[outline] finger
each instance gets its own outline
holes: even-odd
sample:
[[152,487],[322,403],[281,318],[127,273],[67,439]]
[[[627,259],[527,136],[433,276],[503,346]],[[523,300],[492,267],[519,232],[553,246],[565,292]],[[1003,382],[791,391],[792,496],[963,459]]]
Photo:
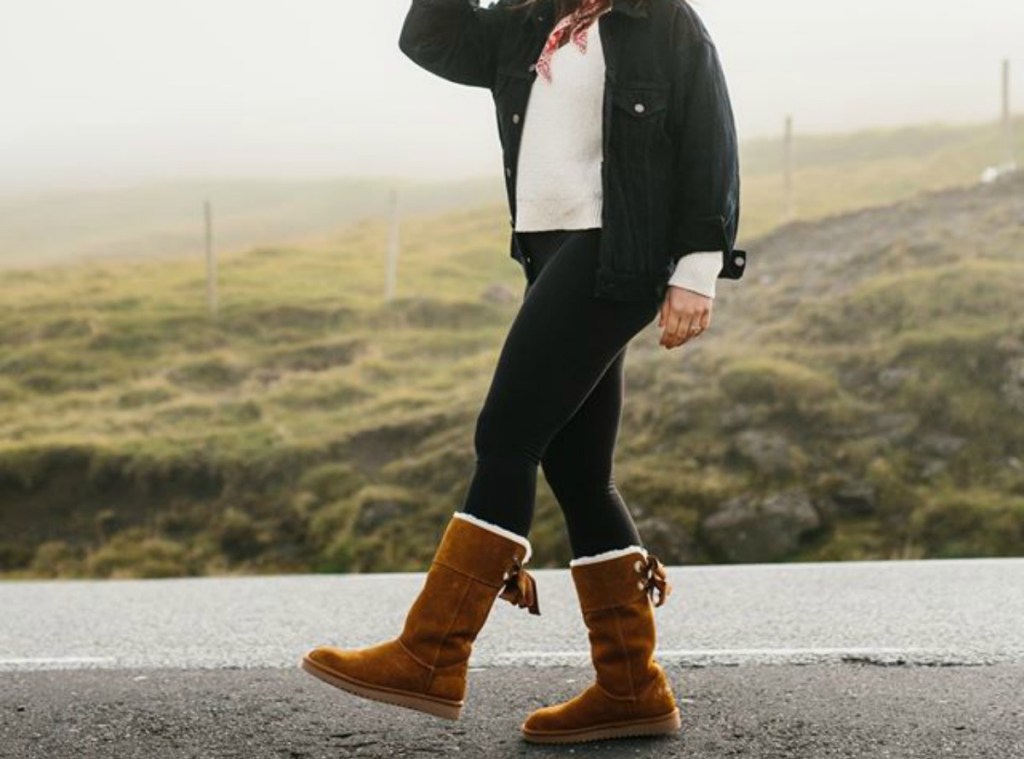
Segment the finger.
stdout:
[[701,325],[701,312],[695,312],[690,318],[688,322],[683,342],[687,342],[698,336],[702,330]]
[[698,313],[693,318],[689,326],[689,338],[697,337],[703,330],[703,313]]
[[676,334],[673,338],[671,345],[672,348],[678,347],[682,345],[686,342],[685,331],[680,333]]
[[688,332],[691,317],[688,312],[683,312],[679,317],[677,321],[673,336],[673,348],[685,344],[689,337]]
[[669,310],[666,320],[665,328],[662,337],[662,344],[667,347],[671,347],[675,339],[675,335],[679,329],[680,316],[678,312],[674,310]]
[[692,319],[691,312],[687,310],[688,311],[682,311],[677,314],[678,318],[674,332],[675,338],[685,340]]
[[699,312],[696,325],[698,329],[697,335],[701,334],[709,328],[711,316],[711,305],[709,302],[708,305]]

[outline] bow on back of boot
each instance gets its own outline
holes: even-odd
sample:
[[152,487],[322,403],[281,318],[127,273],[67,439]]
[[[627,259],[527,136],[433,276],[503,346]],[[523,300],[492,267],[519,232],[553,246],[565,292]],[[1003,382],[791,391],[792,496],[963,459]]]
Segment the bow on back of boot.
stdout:
[[661,607],[670,594],[673,587],[668,581],[664,565],[654,554],[648,554],[642,572],[646,585],[646,591],[656,607]]
[[531,614],[540,615],[537,589],[535,580],[523,566],[518,558],[514,558],[512,568],[505,574],[504,585],[499,597],[521,608],[528,608]]

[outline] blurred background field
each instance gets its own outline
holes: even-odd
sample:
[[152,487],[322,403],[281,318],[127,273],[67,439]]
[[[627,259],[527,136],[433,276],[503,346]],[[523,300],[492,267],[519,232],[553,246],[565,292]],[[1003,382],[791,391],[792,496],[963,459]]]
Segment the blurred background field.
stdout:
[[[168,183],[0,197],[0,572],[7,576],[166,576],[217,573],[416,570],[427,565],[447,515],[460,504],[473,468],[472,429],[505,333],[522,297],[523,275],[508,255],[509,222],[498,171],[493,178],[435,183],[371,179]],[[668,563],[1020,555],[1024,550],[1024,174],[1018,171],[983,184],[977,179],[1003,134],[995,125],[929,125],[796,137],[793,221],[784,221],[779,140],[757,139],[743,142],[744,210],[739,246],[749,250],[749,267],[741,282],[720,281],[711,331],[671,353],[658,348],[654,324],[630,345],[616,480],[651,548]],[[542,478],[533,533],[536,566],[563,566],[570,556],[557,506]],[[211,197],[217,210],[220,314],[206,314],[198,198]],[[397,298],[384,301],[387,190],[399,186],[403,211]],[[1017,152],[1024,137],[1024,120],[1016,119]]]
[[[420,216],[493,205],[495,213],[504,212],[505,192],[498,162],[490,174],[442,181],[385,176],[320,179],[250,178],[168,180],[125,184],[107,189],[65,189],[60,191],[0,192],[0,267],[27,267],[87,259],[142,259],[193,254],[200,248],[202,231],[197,206],[203,197],[215,199],[218,247],[233,250],[261,245],[267,241],[318,242],[346,223],[380,215],[385,211],[388,191],[399,187],[403,213]],[[978,181],[980,169],[1004,152],[1002,127],[996,122],[977,124],[927,124],[893,128],[870,128],[848,133],[801,133],[798,128],[792,142],[793,211],[797,219],[810,219],[859,207],[884,204],[911,197],[917,192]],[[769,230],[784,220],[783,165],[784,147],[781,137],[757,137],[741,143],[743,234],[748,240]],[[1024,142],[1024,117],[1012,121],[1017,151]]]

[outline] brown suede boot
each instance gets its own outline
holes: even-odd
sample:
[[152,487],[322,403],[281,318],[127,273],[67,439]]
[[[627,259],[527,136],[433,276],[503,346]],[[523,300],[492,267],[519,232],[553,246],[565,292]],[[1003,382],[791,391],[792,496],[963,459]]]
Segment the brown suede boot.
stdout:
[[457,719],[465,700],[467,666],[472,644],[487,618],[497,596],[539,615],[534,579],[521,566],[530,559],[531,547],[526,538],[462,512],[453,514],[435,554],[422,589],[409,610],[400,636],[364,649],[344,650],[330,646],[317,647],[304,657],[300,666],[308,673],[336,687],[360,696],[409,708],[450,719]]
[[665,672],[653,659],[656,642],[653,606],[661,606],[670,591],[661,562],[640,547],[635,546],[589,557],[574,559],[570,565],[591,644],[591,657],[596,673],[596,682],[568,701],[536,710],[528,716],[521,728],[525,740],[540,743],[566,743],[633,736],[672,733],[681,727],[680,714]]

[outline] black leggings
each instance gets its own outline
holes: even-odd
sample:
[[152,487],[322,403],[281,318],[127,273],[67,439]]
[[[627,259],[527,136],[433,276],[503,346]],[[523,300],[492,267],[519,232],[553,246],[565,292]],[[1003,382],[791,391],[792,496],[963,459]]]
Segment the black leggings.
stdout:
[[463,506],[465,512],[524,536],[528,535],[534,512],[538,464],[542,468],[564,514],[573,554],[577,557],[642,543],[629,512],[613,481],[613,457],[624,395],[624,360],[628,342],[654,319],[661,303],[614,301],[593,296],[601,229],[516,232],[527,256],[525,296],[506,337],[486,399],[477,419],[475,434],[476,466]]

